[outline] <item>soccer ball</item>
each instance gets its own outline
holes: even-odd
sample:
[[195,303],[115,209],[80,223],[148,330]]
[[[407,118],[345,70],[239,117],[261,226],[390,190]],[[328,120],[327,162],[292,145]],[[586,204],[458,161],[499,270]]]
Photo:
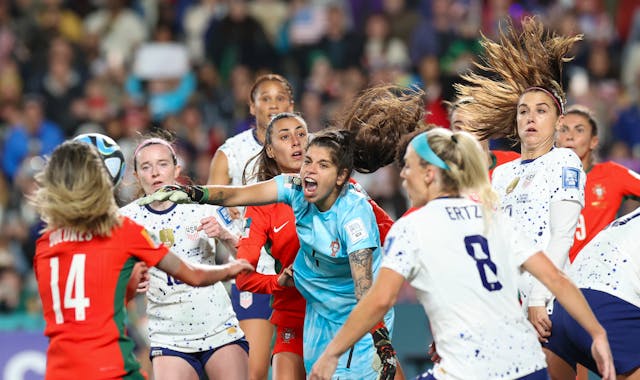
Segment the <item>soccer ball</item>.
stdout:
[[73,140],[87,143],[96,147],[101,156],[109,174],[113,182],[114,187],[117,186],[123,177],[125,172],[125,158],[118,144],[111,137],[97,133],[86,133],[74,137]]

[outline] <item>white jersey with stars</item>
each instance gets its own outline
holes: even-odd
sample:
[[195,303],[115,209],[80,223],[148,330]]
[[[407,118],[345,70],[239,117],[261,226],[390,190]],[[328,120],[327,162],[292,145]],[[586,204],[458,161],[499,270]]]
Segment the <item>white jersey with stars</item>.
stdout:
[[608,293],[626,301],[640,308],[640,207],[634,211],[616,220],[603,230],[587,245],[582,249],[569,269],[568,274],[578,287],[596,290]]
[[[220,282],[208,287],[192,287],[181,282],[156,268],[150,268],[150,287],[146,294],[147,300],[148,331],[151,346],[157,346],[188,353],[213,349],[239,339],[244,336],[232,307],[227,291]],[[201,219],[208,216],[215,215],[219,223],[229,228],[231,220],[225,208],[216,206],[202,205],[176,204],[164,211],[157,211],[148,206],[140,206],[135,201],[121,208],[121,213],[136,221],[156,236],[177,255],[190,262],[205,264],[215,264],[215,242],[202,231],[197,231]]]
[[427,205],[396,222],[391,229],[386,240],[382,266],[400,274],[415,288],[418,299],[426,311],[438,353],[442,359],[434,368],[434,376],[438,379],[516,379],[546,367],[545,359],[532,326],[521,313],[517,298],[517,281],[522,263],[537,252],[532,241],[515,229],[508,218],[498,213],[493,215],[488,235],[486,234],[481,205],[465,198],[440,198],[430,201]]
[[[564,148],[555,148],[534,160],[526,160],[518,159],[499,166],[493,171],[492,185],[499,195],[503,212],[510,216],[520,230],[533,240],[539,250],[546,250],[550,242],[550,205],[555,202],[566,201],[575,201],[584,207],[584,192],[586,177],[579,158],[572,150]],[[524,273],[519,282],[519,286],[523,310],[528,309],[528,297],[534,285],[534,278],[528,273]],[[563,269],[568,261],[568,249],[561,261],[559,268]]]

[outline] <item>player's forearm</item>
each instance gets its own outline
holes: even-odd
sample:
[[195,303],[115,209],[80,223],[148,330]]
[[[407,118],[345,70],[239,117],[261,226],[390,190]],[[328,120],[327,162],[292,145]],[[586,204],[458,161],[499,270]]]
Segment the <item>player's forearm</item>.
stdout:
[[[545,250],[547,256],[559,270],[563,270],[567,263],[569,250],[572,244],[576,226],[582,207],[578,202],[569,201],[553,202],[550,207],[550,240]],[[534,281],[529,302],[529,306],[545,306],[548,301],[551,297],[551,292],[543,285],[538,281]]]
[[354,283],[354,291],[356,299],[360,300],[367,292],[370,288],[373,282],[372,261],[373,248],[366,248],[349,253],[349,260],[352,276]]

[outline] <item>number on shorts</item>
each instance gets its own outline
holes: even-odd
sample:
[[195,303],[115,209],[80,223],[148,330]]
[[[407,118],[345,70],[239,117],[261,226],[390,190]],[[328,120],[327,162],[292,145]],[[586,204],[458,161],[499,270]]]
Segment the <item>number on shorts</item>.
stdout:
[[496,291],[502,289],[502,285],[498,280],[490,282],[487,278],[487,268],[492,272],[494,276],[497,276],[497,266],[491,259],[487,240],[484,236],[478,235],[471,235],[464,238],[465,246],[468,254],[476,261],[476,265],[478,270],[484,287],[490,291]]

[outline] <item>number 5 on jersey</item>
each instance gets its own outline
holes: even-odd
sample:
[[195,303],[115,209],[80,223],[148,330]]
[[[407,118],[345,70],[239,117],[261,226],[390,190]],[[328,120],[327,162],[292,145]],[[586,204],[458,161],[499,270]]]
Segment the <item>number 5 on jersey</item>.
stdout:
[[[82,321],[86,319],[86,313],[85,309],[90,306],[90,302],[89,298],[85,297],[85,267],[86,255],[78,253],[73,255],[65,284],[64,299],[64,309],[75,309],[75,321]],[[50,260],[50,267],[51,271],[50,282],[52,298],[52,305],[55,316],[56,325],[64,323],[64,319],[61,308],[59,281],[59,257],[52,257]]]

